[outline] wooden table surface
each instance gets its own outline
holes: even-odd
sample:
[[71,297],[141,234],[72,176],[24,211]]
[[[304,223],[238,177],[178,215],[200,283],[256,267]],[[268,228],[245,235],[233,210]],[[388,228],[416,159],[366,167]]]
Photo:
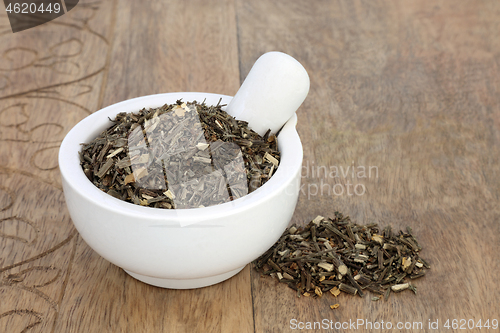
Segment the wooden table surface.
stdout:
[[[380,325],[403,323],[406,332],[493,332],[493,319],[499,320],[500,223],[500,2],[445,0],[401,1],[200,0],[144,1],[122,0],[82,1],[69,13],[47,24],[12,34],[5,10],[0,13],[0,332],[290,332],[315,322],[334,326],[303,331],[361,332],[384,331],[348,324],[360,320]],[[375,222],[398,229],[411,225],[423,248],[421,255],[433,265],[426,276],[414,282],[419,294],[408,292],[392,295],[387,302],[346,295],[298,298],[292,290],[268,277],[262,277],[249,265],[233,278],[217,285],[195,290],[165,290],[138,282],[91,250],[74,229],[65,204],[57,161],[58,148],[64,136],[78,121],[102,107],[137,96],[176,91],[200,91],[233,95],[257,58],[266,51],[287,52],[303,64],[311,78],[309,95],[298,112],[298,131],[304,144],[303,188],[291,223],[304,224],[318,215],[331,216],[336,210],[348,215],[357,223]],[[489,320],[490,328],[458,329],[482,322]],[[341,306],[333,311],[329,306],[337,302]],[[439,330],[428,324],[438,322]],[[451,327],[455,318],[459,328]]]

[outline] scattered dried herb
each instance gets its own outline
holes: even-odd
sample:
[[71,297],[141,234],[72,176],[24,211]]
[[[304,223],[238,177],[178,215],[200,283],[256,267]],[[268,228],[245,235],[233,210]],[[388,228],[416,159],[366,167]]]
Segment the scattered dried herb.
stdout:
[[200,104],[195,101],[186,103],[179,100],[174,104],[166,104],[158,108],[143,109],[136,113],[120,113],[112,120],[113,124],[90,143],[83,144],[80,154],[81,165],[86,176],[95,186],[114,197],[135,204],[157,208],[193,208],[215,205],[239,198],[253,191],[265,183],[277,170],[280,159],[276,135],[268,132],[262,137],[250,129],[247,122],[235,119],[222,110],[223,105],[207,106],[204,102]]
[[352,222],[349,217],[336,212],[334,218],[326,218],[318,216],[304,227],[290,226],[270,249],[253,263],[262,274],[276,277],[280,282],[285,283],[300,295],[319,297],[329,291],[335,298],[342,292],[362,296],[368,291],[378,295],[372,299],[388,298],[391,291],[398,292],[409,289],[416,293],[416,287],[407,281],[422,277],[430,266],[419,254],[421,248],[408,226],[406,232],[393,233],[391,226],[380,229],[377,224],[359,225]]

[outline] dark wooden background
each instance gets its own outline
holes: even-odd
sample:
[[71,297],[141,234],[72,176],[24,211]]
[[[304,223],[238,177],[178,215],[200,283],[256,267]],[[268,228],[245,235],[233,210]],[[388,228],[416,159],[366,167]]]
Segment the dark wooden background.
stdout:
[[[13,34],[2,6],[0,12],[0,332],[293,332],[291,322],[339,321],[422,322],[424,328],[402,330],[408,332],[489,332],[493,329],[449,330],[442,327],[447,320],[499,320],[500,187],[500,1],[300,0],[141,1],[123,0],[97,1],[83,0],[67,14],[45,25]],[[233,95],[257,58],[263,53],[276,50],[290,54],[303,64],[310,76],[312,89],[298,113],[298,130],[304,145],[303,187],[292,223],[304,224],[319,214],[328,216],[339,210],[359,223],[377,222],[397,229],[411,226],[424,248],[421,254],[433,265],[426,277],[415,281],[419,294],[407,292],[391,296],[387,302],[343,295],[324,295],[321,299],[299,298],[286,286],[261,276],[249,265],[235,277],[217,285],[196,290],[165,290],[140,283],[95,254],[74,230],[65,206],[57,163],[58,146],[66,133],[81,119],[104,106],[142,95],[180,91],[200,91]],[[366,174],[340,173],[348,168],[366,168]],[[316,174],[323,167],[340,169],[338,174]],[[330,331],[370,332],[363,327],[351,328]],[[429,329],[428,322],[439,320],[440,330]],[[339,302],[338,310],[329,308]]]

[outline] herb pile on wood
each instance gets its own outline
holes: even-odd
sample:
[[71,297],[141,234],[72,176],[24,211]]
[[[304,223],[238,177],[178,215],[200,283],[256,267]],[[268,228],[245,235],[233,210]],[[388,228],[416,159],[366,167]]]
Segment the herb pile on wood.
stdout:
[[[257,269],[263,274],[273,276],[293,289],[297,291],[297,295],[320,297],[324,293],[330,291],[335,297],[342,292],[362,296],[368,291],[388,299],[390,292],[398,292],[408,289],[416,293],[416,287],[409,282],[425,275],[425,269],[431,268],[428,263],[418,255],[421,248],[409,227],[403,232],[394,233],[389,225],[381,231],[377,224],[359,225],[351,222],[349,217],[336,212],[334,218],[317,217],[304,227],[290,226],[273,247],[254,262]],[[378,300],[380,296],[374,296],[372,300]]]
[[222,110],[223,105],[207,106],[204,102],[200,104],[195,101],[186,103],[179,100],[174,104],[167,104],[158,108],[143,109],[136,113],[119,113],[113,121],[115,123],[91,142],[83,145],[80,155],[81,165],[85,174],[94,185],[103,191],[119,199],[139,205],[157,208],[193,208],[215,205],[239,198],[253,191],[265,183],[276,172],[280,159],[276,136],[268,131],[263,137],[248,128],[247,122],[235,119]]

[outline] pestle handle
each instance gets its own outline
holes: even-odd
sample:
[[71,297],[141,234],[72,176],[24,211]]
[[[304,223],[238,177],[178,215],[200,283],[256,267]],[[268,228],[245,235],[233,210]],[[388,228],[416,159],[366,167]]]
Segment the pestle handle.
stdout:
[[308,93],[310,84],[309,77],[305,69],[296,59],[282,52],[269,52],[262,55],[255,63],[238,91],[227,107],[226,112],[239,120],[247,121],[251,129],[263,136],[269,128],[272,133],[276,133],[290,118],[304,101]]

